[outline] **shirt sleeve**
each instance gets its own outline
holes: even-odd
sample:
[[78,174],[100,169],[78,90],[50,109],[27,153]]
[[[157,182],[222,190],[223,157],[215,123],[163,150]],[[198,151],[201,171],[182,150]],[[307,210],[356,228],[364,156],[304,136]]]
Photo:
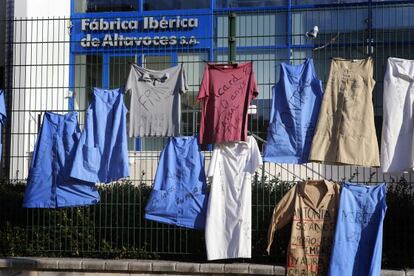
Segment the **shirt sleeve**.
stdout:
[[183,64],[181,65],[180,80],[180,93],[185,93],[187,92],[189,88],[188,86],[186,72]]
[[216,169],[218,156],[219,152],[219,150],[216,146],[215,149],[213,151],[212,156],[210,160],[209,166],[208,168],[207,177],[213,177],[214,173]]
[[261,166],[263,162],[262,159],[261,153],[257,144],[256,140],[252,137],[251,136],[252,142],[250,156],[251,160],[250,167],[250,171],[249,171],[252,175],[256,170],[257,168]]
[[267,247],[266,251],[270,254],[270,250],[274,237],[275,231],[281,228],[286,225],[290,222],[292,218],[294,213],[295,198],[297,186],[296,184],[294,187],[289,190],[279,202],[274,209],[271,221],[268,230]]
[[202,101],[204,98],[208,97],[209,89],[209,74],[208,65],[206,65],[204,69],[203,78],[200,87],[199,92],[197,98],[198,101]]

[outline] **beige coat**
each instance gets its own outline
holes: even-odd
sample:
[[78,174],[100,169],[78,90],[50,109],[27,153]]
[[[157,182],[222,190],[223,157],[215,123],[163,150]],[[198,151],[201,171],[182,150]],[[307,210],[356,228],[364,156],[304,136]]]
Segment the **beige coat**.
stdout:
[[329,77],[321,106],[317,125],[311,148],[309,159],[311,161],[322,162],[330,164],[345,164],[372,167],[377,167],[380,165],[378,143],[374,122],[374,115],[372,99],[372,93],[375,82],[373,78],[373,63],[371,58],[364,59],[350,60],[335,58],[331,63]]
[[311,181],[301,182],[294,186],[281,200],[277,205],[274,210],[270,226],[268,232],[268,244],[267,251],[270,252],[270,248],[274,237],[275,231],[292,222],[291,236],[287,256],[287,275],[327,275],[329,264],[331,249],[336,223],[336,219],[340,188],[338,184],[324,180],[319,181]]

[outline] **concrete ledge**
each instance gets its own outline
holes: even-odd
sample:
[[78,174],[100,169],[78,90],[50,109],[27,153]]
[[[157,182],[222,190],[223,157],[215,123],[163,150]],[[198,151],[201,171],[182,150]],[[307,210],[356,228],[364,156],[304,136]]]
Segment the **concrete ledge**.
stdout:
[[245,263],[232,263],[230,264],[225,264],[224,266],[224,270],[225,274],[248,274],[249,272],[249,264]]
[[129,262],[128,268],[130,272],[137,272],[152,271],[152,262],[144,260],[136,260]]
[[224,273],[224,264],[214,263],[204,263],[200,264],[200,272],[203,273],[213,273],[215,274],[220,273]]
[[405,273],[406,271],[406,274],[404,275],[409,276],[414,276],[414,269],[406,269]]
[[54,258],[44,258],[36,260],[36,268],[44,270],[54,270],[59,268],[58,264],[59,260],[60,259]]
[[105,271],[128,271],[129,267],[129,261],[127,260],[106,260],[105,265]]
[[249,274],[258,275],[274,275],[274,271],[273,266],[268,265],[250,264],[249,267]]
[[83,259],[82,262],[82,270],[87,271],[104,271],[106,263],[103,261],[97,261],[93,259]]
[[176,272],[191,273],[199,273],[200,271],[200,264],[198,263],[194,263],[178,262],[176,265]]
[[[69,258],[45,258],[16,257],[12,258],[0,258],[0,275],[16,275],[17,271],[21,275],[41,275],[45,276],[50,275],[77,275],[90,276],[118,274],[118,275],[147,274],[155,273],[160,274],[195,275],[221,275],[225,274],[252,275],[285,275],[286,271],[284,267],[278,266],[257,264],[241,263],[199,263],[153,260],[115,260],[93,259]],[[408,269],[406,270],[381,270],[381,276],[414,276],[414,270]]]
[[175,272],[176,270],[176,262],[172,261],[152,261],[152,271],[155,272]]
[[406,272],[403,270],[382,270],[381,272],[381,276],[406,276]]
[[[82,268],[82,259],[73,259],[69,258],[65,259],[61,258],[63,259],[59,259],[58,264],[58,269],[61,270],[81,270]],[[41,258],[37,258],[34,260],[38,260]]]

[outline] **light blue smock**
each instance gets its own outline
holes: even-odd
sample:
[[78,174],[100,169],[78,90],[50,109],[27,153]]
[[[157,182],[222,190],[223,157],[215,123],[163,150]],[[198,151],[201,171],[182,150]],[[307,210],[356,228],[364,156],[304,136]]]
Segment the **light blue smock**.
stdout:
[[2,90],[0,90],[0,160],[2,156],[2,132],[3,128],[5,125],[7,116],[6,113],[6,108],[5,104],[4,91]]
[[200,150],[196,137],[190,137],[170,137],[166,145],[161,154],[155,178],[153,189],[145,209],[145,218],[151,220],[194,229],[204,229],[206,216],[208,197],[206,193],[206,181],[204,167],[204,158]]
[[76,112],[72,112],[62,115],[50,112],[46,112],[44,116],[43,121],[33,154],[30,166],[24,198],[23,207],[30,208],[46,208],[69,207],[96,204],[100,199],[99,195],[94,183],[73,179],[69,175],[77,145],[79,144],[80,132]]
[[344,275],[361,276],[380,276],[381,267],[383,228],[383,222],[387,207],[386,202],[386,184],[371,186],[360,184],[354,184],[345,182],[342,187],[336,227],[331,257],[329,272],[330,276]]
[[309,154],[323,96],[322,83],[317,77],[314,68],[313,59],[309,58],[303,64],[297,65],[290,65],[285,63],[281,63],[280,76],[280,80],[273,88],[272,106],[269,125],[267,132],[267,142],[265,147],[263,161],[279,163],[304,163],[308,162]]
[[94,98],[87,110],[85,127],[81,135],[81,140],[77,148],[76,155],[70,175],[75,178],[91,182],[108,183],[129,176],[128,152],[127,143],[126,120],[126,108],[124,104],[123,96],[124,90],[121,88],[110,90],[94,88],[93,94]]

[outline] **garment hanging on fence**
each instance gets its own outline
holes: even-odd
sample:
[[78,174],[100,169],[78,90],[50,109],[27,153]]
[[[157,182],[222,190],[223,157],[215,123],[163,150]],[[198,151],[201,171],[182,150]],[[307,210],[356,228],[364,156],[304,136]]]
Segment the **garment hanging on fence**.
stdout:
[[381,166],[384,173],[407,172],[412,172],[414,169],[414,110],[413,106],[414,102],[414,60],[408,60],[397,58],[388,58],[386,71],[384,79],[383,102],[383,119],[381,149]]
[[108,183],[129,176],[129,169],[126,128],[126,109],[123,100],[123,89],[105,90],[107,89],[94,88],[93,93],[94,98],[86,112],[86,119],[85,128],[82,133],[79,145],[77,147],[76,153],[72,169],[70,175],[75,178],[92,182]]
[[263,161],[286,163],[304,163],[308,162],[309,153],[323,95],[321,81],[317,78],[313,63],[313,59],[309,58],[303,64],[297,65],[290,65],[285,63],[281,63],[280,70],[280,80],[273,89],[272,107],[269,126],[267,132],[267,142],[264,153]]
[[3,128],[5,125],[7,117],[5,104],[4,91],[2,90],[0,90],[0,160],[2,157],[2,132]]
[[205,223],[208,196],[206,193],[206,182],[204,168],[204,158],[200,150],[196,137],[187,137],[170,137],[164,149],[161,154],[155,178],[154,185],[149,200],[145,209],[145,218],[156,221],[194,229],[204,229]]
[[41,128],[33,154],[30,166],[26,189],[24,198],[23,207],[30,208],[46,208],[69,207],[96,204],[100,199],[99,195],[94,183],[87,182],[72,178],[69,175],[76,149],[79,142],[80,132],[76,112],[72,112],[62,115],[46,111]]
[[[335,228],[337,210],[339,199],[340,188],[338,184],[324,180],[319,181],[308,181],[300,182],[288,191],[275,207],[268,232],[268,243],[267,250],[270,254],[270,248],[274,238],[275,231],[293,221],[287,256],[287,275],[327,275],[331,249]],[[339,275],[352,275],[350,274],[336,274]]]
[[334,58],[331,63],[329,76],[320,110],[316,131],[313,139],[309,158],[310,161],[323,162],[330,164],[345,164],[372,167],[379,167],[379,152],[374,120],[374,115],[372,99],[372,93],[375,82],[373,78],[373,63],[371,58],[349,60]]
[[251,225],[252,221],[251,216],[251,196],[252,176],[257,168],[262,164],[262,159],[256,141],[253,137],[249,136],[246,142],[229,142],[215,145],[208,171],[208,176],[211,177],[211,185],[210,196],[208,204],[205,235],[208,260],[235,258],[250,258],[252,245],[251,242]]
[[181,94],[186,92],[188,88],[185,70],[183,64],[159,71],[142,68],[133,63],[130,71],[126,86],[127,106],[129,110],[129,137],[146,136],[177,136],[180,134],[181,114]]
[[257,97],[258,93],[252,62],[231,65],[217,64],[207,64],[205,68],[204,73],[197,100],[201,102],[202,107],[201,114],[200,133],[199,138],[200,144],[211,144],[232,141],[246,141],[247,137],[247,110],[252,100]]
[[359,184],[354,184],[345,182],[342,188],[338,215],[329,271],[329,276],[344,275],[367,276],[375,276],[380,275],[381,271],[382,239],[383,239],[383,222],[387,207],[386,202],[386,183],[370,186]]

